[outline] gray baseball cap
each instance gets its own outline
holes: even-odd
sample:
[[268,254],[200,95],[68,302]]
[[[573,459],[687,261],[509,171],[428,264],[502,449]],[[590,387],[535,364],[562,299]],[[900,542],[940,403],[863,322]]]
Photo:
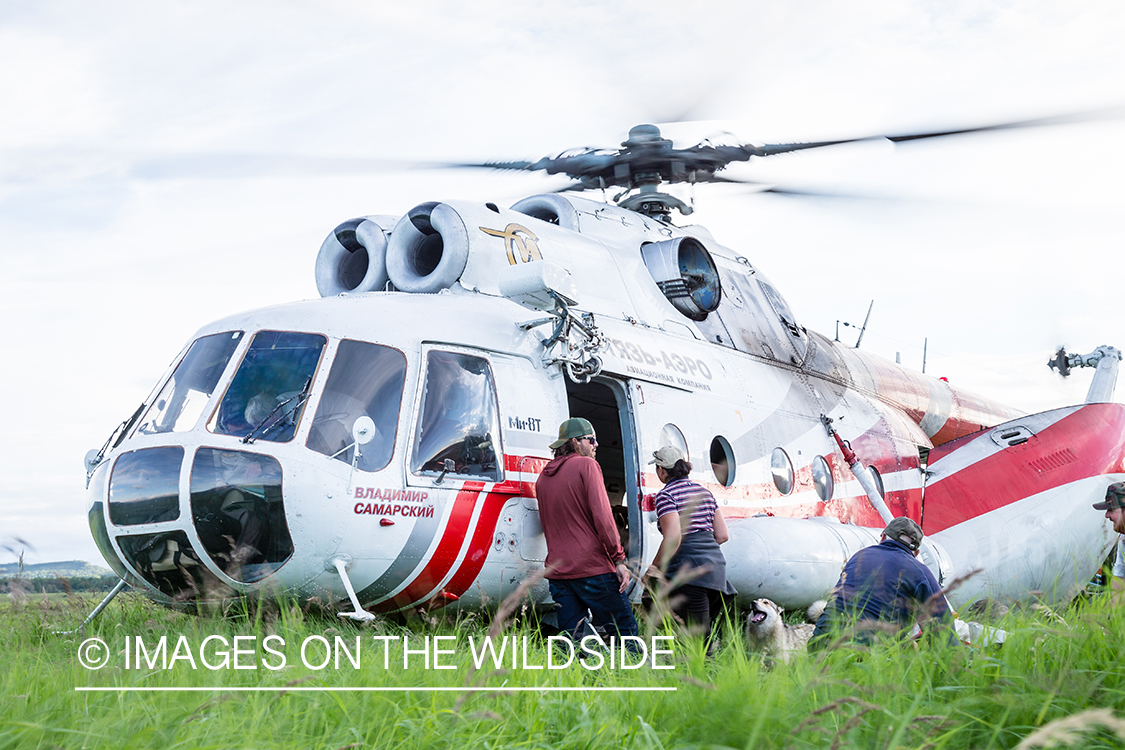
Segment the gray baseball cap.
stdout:
[[[903,543],[913,551],[918,551],[923,538],[922,528],[914,521],[907,517],[899,517],[894,519],[888,524],[883,533],[887,538]],[[907,537],[910,541],[902,538]]]
[[678,461],[687,459],[682,450],[675,446],[667,445],[653,452],[653,459],[647,463],[654,464],[667,470],[673,469]]

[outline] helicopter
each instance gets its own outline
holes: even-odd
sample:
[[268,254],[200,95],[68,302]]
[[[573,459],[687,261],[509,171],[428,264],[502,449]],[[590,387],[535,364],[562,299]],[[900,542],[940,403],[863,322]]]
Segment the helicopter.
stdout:
[[[1051,362],[1064,374],[1083,365],[1096,368],[1086,403],[1030,415],[808,330],[748,252],[724,246],[704,227],[672,223],[693,209],[660,185],[748,182],[722,174],[730,163],[878,138],[898,142],[1070,122],[1070,116],[967,128],[803,143],[674,146],[654,124],[636,125],[618,149],[583,148],[534,161],[478,162],[452,166],[565,174],[570,185],[505,206],[467,201],[423,202],[401,216],[376,214],[344,220],[327,235],[315,259],[319,297],[225,317],[199,329],[138,409],[86,458],[88,518],[94,541],[122,583],[168,606],[184,608],[240,597],[317,598],[355,620],[421,608],[488,606],[542,572],[546,553],[534,488],[559,424],[570,417],[586,417],[597,430],[600,464],[631,568],[644,570],[661,539],[644,497],[661,486],[646,460],[662,444],[679,446],[694,464],[692,478],[713,491],[732,535],[723,552],[740,602],[767,597],[788,608],[825,597],[851,554],[873,543],[893,516],[911,516],[927,533],[921,556],[958,606],[978,598],[1068,600],[1087,582],[1114,542],[1103,518],[1088,507],[1125,476],[1125,406],[1112,402],[1120,353],[1109,345],[1080,356],[1060,350]],[[550,609],[549,587],[541,579],[529,589],[535,604]],[[577,194],[619,188],[612,202]]]

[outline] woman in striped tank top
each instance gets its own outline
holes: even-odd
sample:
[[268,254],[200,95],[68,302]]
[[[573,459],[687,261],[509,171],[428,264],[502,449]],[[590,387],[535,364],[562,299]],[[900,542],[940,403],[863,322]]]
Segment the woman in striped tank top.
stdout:
[[653,453],[657,476],[665,486],[654,498],[662,540],[653,563],[646,575],[657,580],[674,579],[678,573],[690,574],[690,579],[670,592],[669,597],[676,605],[672,610],[687,623],[706,626],[710,643],[715,622],[722,611],[722,596],[736,594],[735,590],[726,579],[726,564],[719,545],[727,541],[730,535],[712,492],[687,478],[693,467],[679,447],[667,445]]

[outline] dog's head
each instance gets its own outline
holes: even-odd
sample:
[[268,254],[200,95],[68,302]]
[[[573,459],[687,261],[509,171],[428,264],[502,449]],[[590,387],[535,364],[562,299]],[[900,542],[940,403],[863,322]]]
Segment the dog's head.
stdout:
[[751,606],[747,618],[747,626],[750,630],[760,632],[767,631],[781,621],[781,615],[784,610],[772,601],[768,599],[762,598],[754,601]]

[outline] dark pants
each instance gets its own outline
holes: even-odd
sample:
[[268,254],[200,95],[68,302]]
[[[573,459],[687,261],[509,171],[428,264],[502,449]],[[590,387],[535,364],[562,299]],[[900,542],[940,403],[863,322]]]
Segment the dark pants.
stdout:
[[638,628],[631,606],[625,594],[619,591],[619,580],[614,572],[590,577],[574,579],[548,579],[551,596],[558,605],[557,613],[559,629],[575,640],[580,640],[581,622],[587,618],[587,609],[592,615],[594,624],[605,628],[610,636],[637,636]]
[[719,591],[689,584],[685,584],[671,592],[669,599],[675,605],[673,612],[689,625],[701,626],[706,629],[707,640],[709,643],[713,635],[716,622],[722,614],[724,607],[723,596]]

